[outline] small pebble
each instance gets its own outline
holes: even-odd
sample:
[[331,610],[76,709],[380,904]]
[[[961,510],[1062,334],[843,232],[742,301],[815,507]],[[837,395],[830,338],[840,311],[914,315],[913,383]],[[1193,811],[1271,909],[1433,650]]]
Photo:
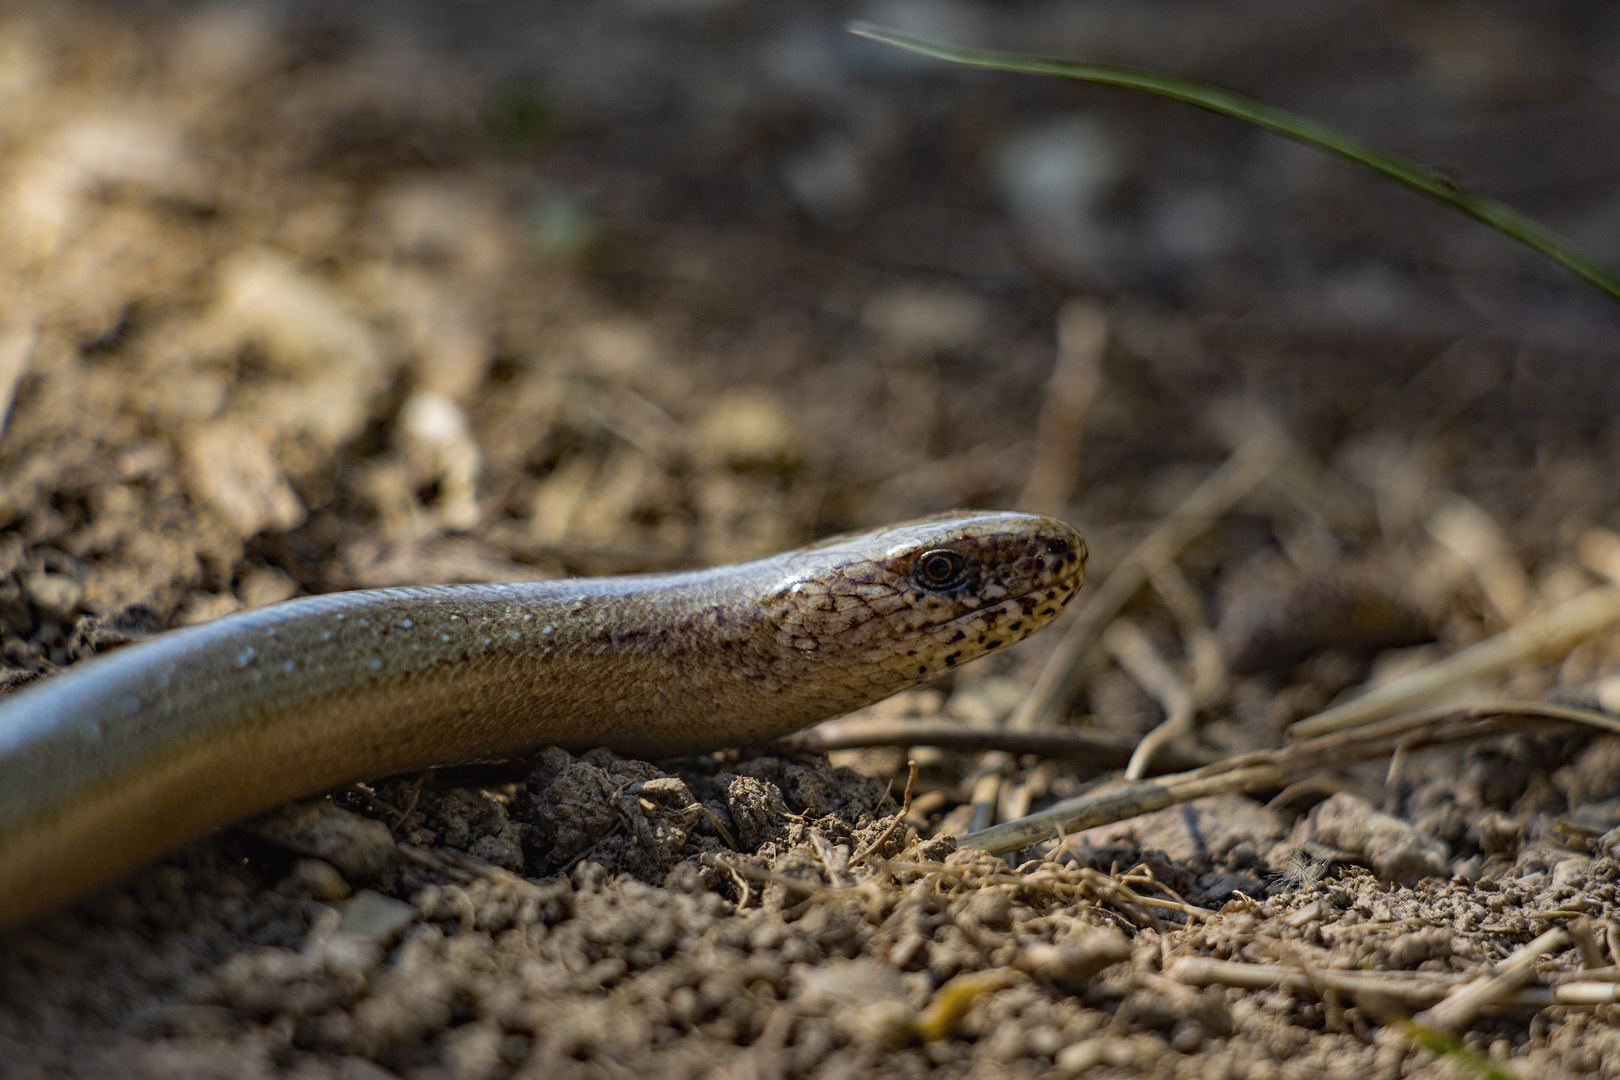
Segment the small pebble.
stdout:
[[350,812],[324,799],[289,805],[243,826],[249,833],[300,855],[325,860],[351,879],[374,877],[386,868],[395,851],[395,841],[386,825]]
[[1130,942],[1117,930],[1096,930],[1085,933],[1077,939],[1058,944],[1035,943],[1022,950],[1016,965],[1042,981],[1083,984],[1111,965],[1129,959],[1131,954]]
[[1565,886],[1572,887],[1586,875],[1593,861],[1589,857],[1575,856],[1558,861],[1552,868],[1552,884],[1554,888]]
[[309,858],[301,858],[295,864],[292,871],[282,882],[282,891],[289,891],[329,903],[345,899],[350,896],[353,890],[336,868],[324,860]]
[[342,917],[337,931],[353,938],[385,945],[398,936],[404,929],[418,918],[419,912],[412,905],[386,897],[372,890],[363,890],[341,905]]

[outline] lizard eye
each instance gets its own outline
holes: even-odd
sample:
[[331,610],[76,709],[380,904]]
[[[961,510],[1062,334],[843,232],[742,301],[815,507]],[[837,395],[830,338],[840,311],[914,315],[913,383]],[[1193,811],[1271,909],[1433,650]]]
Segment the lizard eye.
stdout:
[[925,552],[917,559],[914,569],[914,574],[919,584],[930,589],[942,589],[959,583],[966,561],[958,553],[945,549],[937,549]]

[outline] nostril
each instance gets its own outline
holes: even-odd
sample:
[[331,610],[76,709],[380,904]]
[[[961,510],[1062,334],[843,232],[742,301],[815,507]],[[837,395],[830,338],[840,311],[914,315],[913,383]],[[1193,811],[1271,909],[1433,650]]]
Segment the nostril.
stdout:
[[1067,542],[1061,539],[1052,539],[1047,542],[1047,552],[1053,555],[1062,555],[1068,550],[1068,546]]

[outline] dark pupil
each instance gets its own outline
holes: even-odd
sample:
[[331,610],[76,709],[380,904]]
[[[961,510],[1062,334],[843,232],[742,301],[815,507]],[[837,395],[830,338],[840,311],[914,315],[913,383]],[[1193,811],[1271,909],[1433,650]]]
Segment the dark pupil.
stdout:
[[925,574],[931,581],[943,581],[948,579],[952,574],[953,569],[951,561],[946,557],[942,556],[934,556],[929,559],[925,565]]

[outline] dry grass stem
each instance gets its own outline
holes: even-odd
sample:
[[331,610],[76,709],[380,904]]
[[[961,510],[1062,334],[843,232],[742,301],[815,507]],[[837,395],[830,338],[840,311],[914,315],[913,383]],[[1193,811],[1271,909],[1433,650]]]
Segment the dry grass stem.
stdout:
[[[1409,1009],[1431,1008],[1460,992],[1459,984],[1466,976],[1420,972],[1349,972],[1314,967],[1309,974],[1291,966],[1237,962],[1187,956],[1173,962],[1166,971],[1170,978],[1193,986],[1221,986],[1253,990],[1276,989],[1303,996],[1318,997],[1328,992],[1354,997],[1366,996]],[[1564,983],[1551,987],[1518,987],[1489,1004],[1491,1008],[1544,1008],[1554,1005],[1599,1005],[1620,1003],[1620,983],[1581,981]]]
[[1066,802],[1031,815],[964,835],[959,844],[1000,855],[1053,837],[1057,831],[1072,832],[1135,817],[1187,801],[1219,793],[1285,787],[1292,779],[1321,769],[1390,756],[1401,746],[1412,752],[1429,746],[1488,738],[1520,730],[1545,730],[1549,721],[1579,723],[1620,734],[1620,720],[1589,709],[1525,701],[1510,701],[1486,705],[1430,710],[1296,743],[1284,748],[1237,755],[1194,771],[1165,776]]
[[1620,619],[1620,587],[1599,587],[1587,591],[1543,613],[1435,663],[1379,686],[1359,697],[1292,724],[1287,731],[1294,738],[1311,738],[1379,721],[1432,696],[1486,676],[1497,675],[1521,661],[1565,651]]
[[837,897],[862,891],[862,887],[854,885],[825,885],[821,883],[772,872],[748,863],[736,862],[714,855],[705,855],[703,860],[738,878],[748,879],[765,884],[774,884],[809,898],[820,899]]
[[[1176,912],[1190,920],[1214,918],[1217,913],[1192,905],[1141,865],[1124,874],[1106,874],[1088,866],[1043,861],[1011,871],[1003,860],[988,856],[957,858],[945,863],[905,858],[870,857],[865,863],[870,874],[857,881],[835,881],[830,884],[765,869],[752,863],[711,854],[702,860],[730,875],[744,895],[738,909],[748,906],[746,882],[778,886],[802,898],[800,904],[849,900],[865,901],[868,918],[882,919],[882,911],[897,898],[899,884],[926,879],[948,900],[962,900],[984,890],[1002,890],[1024,897],[1027,903],[1055,905],[1065,918],[1073,918],[1075,903],[1093,903],[1140,928],[1162,933],[1171,928],[1155,912]],[[995,947],[998,935],[958,911],[952,918],[967,937],[986,950]],[[1162,892],[1168,899],[1143,893]]]
[[970,832],[975,832],[991,827],[994,823],[1000,799],[1004,771],[1012,765],[1010,755],[997,751],[985,754],[981,766],[985,770],[974,784],[971,795]]
[[1152,642],[1136,623],[1126,618],[1120,618],[1111,623],[1103,633],[1102,644],[1119,664],[1165,711],[1166,719],[1144,736],[1132,754],[1126,769],[1126,779],[1137,780],[1146,775],[1147,768],[1159,751],[1174,741],[1191,741],[1196,702],[1193,693],[1162,657]]
[[1568,947],[1572,943],[1569,934],[1560,926],[1543,933],[1529,943],[1516,950],[1499,965],[1494,973],[1471,981],[1449,994],[1441,1001],[1414,1018],[1415,1023],[1454,1035],[1464,1031],[1484,1009],[1506,1002],[1535,977],[1536,962],[1541,958]]
[[1131,886],[1145,885],[1161,891],[1171,898],[1171,902],[1159,901],[1144,897],[1144,902],[1171,910],[1177,910],[1187,915],[1189,919],[1214,917],[1217,913],[1189,903],[1180,893],[1158,880],[1144,863],[1127,872],[1121,879],[1122,883]]
[[1577,542],[1576,550],[1581,563],[1587,568],[1607,579],[1613,584],[1620,585],[1620,535],[1609,529],[1601,527],[1593,527],[1586,530]]
[[[1012,873],[1001,859],[986,857],[976,861],[947,863],[873,859],[871,865],[896,878],[908,878],[914,875],[935,878],[942,890],[953,888],[963,893],[992,888],[1009,889],[1031,900],[1070,905],[1079,900],[1104,904],[1140,928],[1162,932],[1167,928],[1154,911],[1178,912],[1192,919],[1208,919],[1217,914],[1186,902],[1179,894],[1153,877],[1143,866],[1122,875],[1109,875],[1088,866],[1041,861],[1033,870],[1024,868]],[[1168,900],[1142,894],[1143,889],[1164,893]]]
[[1236,448],[1229,458],[1122,560],[1085,603],[1056,646],[1032,689],[1008,722],[1015,729],[1032,729],[1049,721],[1053,713],[1065,704],[1072,690],[1077,666],[1102,631],[1147,580],[1148,566],[1169,561],[1268,478],[1289,452],[1292,444],[1279,432],[1268,428]]
[[1263,766],[1234,770],[1210,776],[1188,773],[1135,783],[1113,791],[1077,799],[1013,821],[970,832],[959,839],[959,845],[997,854],[1008,853],[1054,837],[1059,827],[1066,832],[1079,831],[1149,813],[1209,795],[1281,786],[1283,774],[1276,766]]
[[405,843],[398,843],[395,850],[403,857],[463,885],[482,879],[511,889],[518,894],[536,894],[541,891],[534,883],[519,875],[469,853],[446,847],[428,849]]
[[1199,598],[1177,563],[1171,559],[1150,564],[1147,571],[1152,588],[1177,621],[1185,646],[1192,673],[1191,689],[1196,707],[1201,708],[1215,704],[1226,698],[1230,677],[1223,650],[1216,635],[1207,621]]
[[1102,363],[1107,341],[1107,317],[1100,307],[1088,301],[1074,299],[1061,308],[1057,320],[1057,356],[1045,390],[1035,436],[1034,458],[1026,487],[1017,503],[1021,508],[1040,513],[1062,516],[1079,474],[1085,425],[1102,382]]
[[915,786],[918,775],[918,767],[915,760],[908,760],[908,775],[900,810],[892,816],[882,833],[851,858],[848,865],[853,868],[883,846],[898,826],[910,813]]
[[1508,624],[1516,623],[1528,613],[1532,588],[1530,581],[1511,543],[1494,520],[1474,502],[1454,493],[1435,496],[1433,508],[1423,522],[1430,536],[1468,565],[1488,601]]
[[1013,778],[1003,783],[997,810],[998,820],[1012,820],[1026,815],[1036,795],[1035,773],[1033,772]]
[[1597,931],[1598,925],[1594,920],[1584,914],[1570,921],[1567,929],[1581,957],[1583,970],[1581,974],[1588,977],[1594,977],[1596,973],[1608,968],[1608,960],[1600,943]]
[[20,319],[14,318],[0,330],[0,432],[4,431],[18,384],[22,377],[39,338],[38,327],[33,318]]
[[[794,752],[817,752],[877,746],[911,747],[924,746],[967,751],[1000,751],[1013,755],[1033,755],[1076,763],[1081,777],[1124,767],[1139,739],[1126,733],[1101,729],[1049,728],[1032,732],[973,726],[965,721],[945,721],[880,718],[853,718],[830,721],[780,741],[782,746]],[[1172,770],[1197,768],[1214,760],[1207,752],[1165,751],[1158,759]]]

